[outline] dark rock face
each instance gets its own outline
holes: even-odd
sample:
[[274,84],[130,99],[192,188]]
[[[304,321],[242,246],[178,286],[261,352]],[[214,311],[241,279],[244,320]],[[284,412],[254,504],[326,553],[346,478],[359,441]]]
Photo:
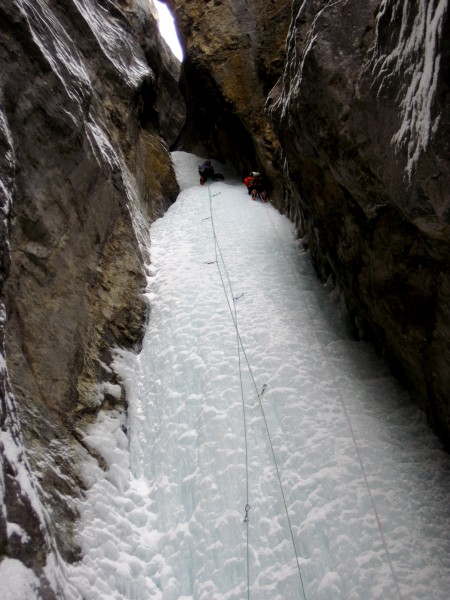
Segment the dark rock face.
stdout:
[[181,64],[176,58],[166,44],[161,38],[155,20],[150,21],[145,17],[149,6],[137,3],[132,12],[127,13],[131,21],[133,29],[133,34],[138,40],[144,52],[146,60],[156,79],[156,85],[144,86],[143,93],[146,109],[142,111],[141,124],[145,126],[146,121],[157,122],[164,139],[170,148],[178,137],[186,119],[186,107],[180,89],[179,82],[181,70]]
[[[139,349],[147,308],[143,299],[145,250],[140,240],[150,222],[164,211],[176,197],[178,189],[166,143],[176,137],[185,115],[180,95],[173,91],[168,105],[168,89],[175,89],[177,75],[167,49],[162,45],[149,5],[137,1],[55,0],[51,3],[7,2],[0,7],[0,142],[1,148],[0,165],[2,301],[6,311],[2,321],[8,370],[4,369],[0,451],[3,466],[0,489],[7,511],[0,517],[0,558],[19,559],[40,575],[52,547],[68,561],[77,557],[70,530],[76,515],[70,498],[83,492],[76,466],[82,451],[79,428],[103,406],[125,402],[99,393],[99,382],[118,383],[108,364],[113,346]],[[47,599],[54,595],[41,575],[41,595]],[[40,503],[51,506],[52,516],[48,519],[39,509]],[[32,469],[34,478],[24,490],[24,481]],[[26,456],[21,450],[22,441],[27,449]],[[18,525],[25,534],[15,534]]]
[[279,144],[264,111],[267,93],[281,75],[284,62],[285,41],[290,19],[290,0],[275,1],[257,0],[250,2],[239,0],[201,3],[184,0],[166,0],[177,21],[186,52],[186,56],[182,69],[182,81],[187,107],[186,127],[176,146],[203,156],[212,156],[233,163],[242,175],[257,168],[276,184],[276,173],[278,168]]
[[271,113],[287,158],[288,173],[295,186],[295,195],[289,200],[287,209],[297,222],[318,270],[324,278],[331,275],[344,294],[358,330],[373,340],[408,386],[446,442],[450,443],[449,384],[449,269],[450,265],[448,75],[444,57],[448,55],[448,16],[446,4],[423,0],[415,9],[407,3],[388,1],[331,3],[319,2],[293,2],[294,17],[288,39],[286,69],[278,94],[273,92]]

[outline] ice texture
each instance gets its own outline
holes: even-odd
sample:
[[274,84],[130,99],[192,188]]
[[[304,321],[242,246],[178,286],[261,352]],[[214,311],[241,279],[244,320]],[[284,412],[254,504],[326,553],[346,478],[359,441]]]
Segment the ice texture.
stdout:
[[[84,439],[110,465],[104,472],[92,458],[86,460],[84,475],[91,484],[81,510],[78,536],[84,559],[70,568],[70,581],[84,600],[243,600],[312,600],[447,600],[450,587],[450,460],[429,428],[423,416],[368,344],[351,340],[338,304],[315,276],[291,222],[268,204],[252,201],[242,183],[216,164],[227,176],[224,182],[199,187],[196,167],[203,159],[180,151],[173,154],[182,191],[176,203],[150,228],[151,264],[148,268],[149,323],[140,356],[118,351],[116,364],[125,382],[129,398],[128,424],[119,412],[103,413]],[[248,527],[244,521],[248,490]]]

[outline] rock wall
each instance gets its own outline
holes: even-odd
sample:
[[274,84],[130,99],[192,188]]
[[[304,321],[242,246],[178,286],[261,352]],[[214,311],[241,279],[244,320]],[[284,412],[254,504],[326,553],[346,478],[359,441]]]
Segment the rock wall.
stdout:
[[448,56],[450,46],[448,2],[429,0],[407,2],[392,0],[373,0],[365,3],[353,2],[293,2],[293,20],[288,37],[286,69],[282,80],[270,99],[272,116],[286,157],[286,173],[294,184],[294,193],[287,202],[287,210],[296,221],[322,278],[330,276],[342,291],[359,335],[372,339],[424,409],[447,446],[450,442],[449,382],[450,336],[450,206]]
[[167,0],[175,15],[187,50],[183,78],[189,116],[180,147],[232,161],[242,173],[257,165],[272,182],[272,202],[295,222],[321,279],[330,279],[342,292],[357,335],[371,339],[409,388],[446,444],[450,445],[449,384],[450,335],[449,232],[449,13],[447,0],[370,0],[366,2],[325,0],[269,2],[234,0],[197,3],[186,0]]
[[290,19],[290,0],[256,0],[249,2],[244,0],[212,1],[203,3],[186,0],[166,0],[177,22],[186,53],[181,80],[187,104],[187,115],[186,126],[176,146],[185,150],[233,163],[241,175],[247,175],[250,170],[260,169],[276,187],[279,169],[279,145],[270,123],[263,113],[267,94],[282,73],[284,62],[284,47]]
[[46,576],[50,555],[72,561],[78,555],[70,532],[76,513],[71,498],[81,495],[84,486],[76,467],[81,453],[93,451],[83,442],[83,427],[100,409],[118,405],[125,410],[125,399],[109,363],[114,346],[139,349],[147,308],[143,299],[145,251],[141,239],[152,220],[161,215],[179,192],[167,146],[177,135],[184,119],[184,107],[177,86],[177,67],[160,38],[149,3],[143,0],[54,0],[50,2],[23,0],[3,3],[0,8],[0,179],[2,260],[1,264],[3,317],[2,327],[6,367],[2,367],[3,385],[0,448],[1,465],[0,494],[5,506],[0,519],[0,571],[3,561],[18,559],[40,576],[39,591],[46,599],[57,595],[57,585]]

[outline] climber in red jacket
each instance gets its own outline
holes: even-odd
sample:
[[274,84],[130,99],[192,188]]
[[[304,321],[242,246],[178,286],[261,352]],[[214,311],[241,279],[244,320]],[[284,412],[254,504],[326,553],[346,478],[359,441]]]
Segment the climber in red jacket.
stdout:
[[262,201],[262,202],[266,202],[268,198],[266,193],[264,183],[261,174],[257,172],[251,172],[249,176],[244,179],[244,184],[247,186],[249,195],[251,194],[253,200],[257,200],[258,195]]
[[251,193],[251,186],[253,182],[253,178],[251,174],[244,179],[244,185],[247,187],[249,196]]

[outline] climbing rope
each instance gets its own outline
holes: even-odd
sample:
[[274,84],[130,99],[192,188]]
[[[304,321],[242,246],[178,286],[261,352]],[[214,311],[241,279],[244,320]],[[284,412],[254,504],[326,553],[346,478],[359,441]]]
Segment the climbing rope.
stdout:
[[[372,507],[382,543],[394,583],[397,594],[400,600],[403,600],[403,598],[393,564],[391,556],[388,549],[387,544],[376,505],[357,441],[348,410],[339,386],[336,380],[335,370],[328,352],[324,344],[319,335],[315,332],[321,351],[330,372],[334,386],[338,394],[345,418],[347,422],[357,457]],[[285,252],[283,245],[282,240],[270,214],[269,207],[265,204],[266,213],[279,240],[282,252],[288,264],[292,275],[297,278],[295,268],[290,259]],[[313,322],[312,315],[307,302],[303,296],[303,301],[308,317],[309,323]]]
[[[245,402],[245,397],[243,385],[241,358],[241,350],[237,326],[237,314],[236,301],[244,295],[234,296],[232,285],[221,250],[218,243],[213,220],[212,211],[212,197],[209,184],[208,186],[210,213],[208,220],[211,220],[214,239],[215,255],[215,260],[211,264],[217,263],[217,265],[223,288],[232,317],[236,327],[237,335],[238,365],[239,370],[240,388],[243,417],[243,423],[245,446],[245,468],[246,490],[246,503],[244,508],[245,514],[243,521],[246,526],[246,562],[247,584],[247,599],[250,600],[250,570],[249,547],[249,512],[250,508],[249,501],[249,477],[248,454],[248,441]],[[233,300],[233,311],[231,307],[220,267],[219,258],[220,257],[226,276],[231,297]]]
[[244,521],[247,527],[247,590],[248,599],[250,595],[249,558],[249,544],[248,529],[249,521],[248,512],[250,508],[248,500],[248,454],[247,431],[245,416],[245,405],[242,378],[242,373],[240,355],[241,349],[246,363],[258,401],[259,406],[263,420],[280,490],[296,561],[297,568],[303,597],[306,600],[306,596],[303,579],[300,567],[299,557],[296,545],[281,476],[266,416],[261,397],[266,389],[267,385],[265,383],[260,394],[258,390],[252,368],[249,360],[238,327],[236,305],[234,301],[234,310],[232,307],[226,289],[225,283],[219,263],[219,256],[223,266],[233,300],[238,298],[233,295],[232,288],[225,261],[219,245],[214,223],[212,207],[212,198],[210,187],[208,185],[210,213],[210,217],[214,241],[216,263],[230,313],[236,332],[238,347],[241,390],[244,418],[245,442],[246,464],[247,498]]

